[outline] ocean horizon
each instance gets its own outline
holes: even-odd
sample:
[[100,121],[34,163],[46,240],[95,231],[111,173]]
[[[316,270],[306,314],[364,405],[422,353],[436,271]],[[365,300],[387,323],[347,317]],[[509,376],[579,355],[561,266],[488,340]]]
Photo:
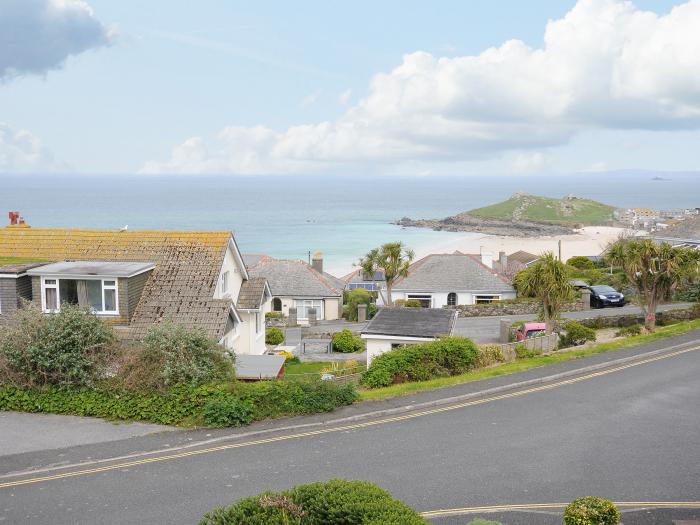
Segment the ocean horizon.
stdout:
[[72,227],[117,229],[127,226],[131,229],[232,230],[242,252],[264,253],[281,258],[307,259],[310,253],[322,251],[327,270],[340,276],[351,270],[354,262],[370,249],[383,243],[400,240],[417,251],[424,251],[424,247],[471,235],[465,232],[453,233],[400,227],[390,223],[404,216],[415,218],[439,218],[500,201],[519,191],[554,197],[571,194],[620,207],[678,208],[700,206],[700,175],[696,173],[661,174],[662,180],[654,180],[653,172],[590,173],[563,176],[417,177],[376,177],[286,176],[282,177],[106,175],[0,175],[0,211],[18,210],[32,227]]

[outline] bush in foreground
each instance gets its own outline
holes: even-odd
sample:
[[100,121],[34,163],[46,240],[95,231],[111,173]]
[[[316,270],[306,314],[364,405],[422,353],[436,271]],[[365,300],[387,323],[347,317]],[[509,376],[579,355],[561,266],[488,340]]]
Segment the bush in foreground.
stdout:
[[218,508],[206,514],[198,525],[332,525],[336,524],[351,525],[373,524],[394,525],[423,525],[428,523],[419,514],[403,503],[393,498],[388,492],[369,482],[334,479],[330,481],[301,485],[280,493],[267,492],[240,500],[231,506]]
[[620,519],[620,513],[611,501],[601,498],[591,496],[587,496],[572,501],[566,508],[564,512],[564,525],[615,525],[619,523]]
[[639,324],[635,324],[620,328],[615,334],[616,337],[624,337],[637,336],[641,334],[642,326]]
[[284,333],[281,328],[275,327],[270,327],[272,328],[267,328],[265,338],[265,343],[269,345],[273,345],[275,346],[279,345],[283,343],[285,339]]
[[494,344],[489,345],[484,345],[479,347],[479,357],[475,366],[476,368],[481,368],[504,362],[506,361],[500,345]]
[[234,379],[233,356],[226,355],[225,350],[214,340],[208,337],[202,330],[190,329],[178,324],[166,322],[150,328],[143,342],[143,346],[129,348],[125,350],[121,365],[114,382],[129,389],[148,391],[157,390],[162,392],[177,385],[188,385],[194,387],[214,381],[229,381]]
[[334,334],[332,340],[333,350],[337,352],[347,353],[360,352],[364,350],[364,343],[361,338],[355,335],[349,329],[343,329],[343,330]]
[[63,303],[60,311],[51,315],[45,315],[34,306],[27,304],[15,313],[8,326],[0,333],[0,382],[29,387],[48,385],[68,385],[79,386],[91,384],[103,375],[110,354],[109,349],[115,338],[112,328],[86,308]]
[[570,320],[564,326],[565,334],[560,337],[560,346],[563,347],[577,346],[583,344],[588,341],[596,341],[596,333],[594,329],[587,327],[576,321]]
[[363,375],[361,383],[372,388],[388,386],[392,384],[413,381],[421,381],[464,373],[475,366],[479,358],[479,351],[475,344],[469,339],[461,337],[447,337],[432,342],[401,347],[385,353],[374,358],[369,368]]

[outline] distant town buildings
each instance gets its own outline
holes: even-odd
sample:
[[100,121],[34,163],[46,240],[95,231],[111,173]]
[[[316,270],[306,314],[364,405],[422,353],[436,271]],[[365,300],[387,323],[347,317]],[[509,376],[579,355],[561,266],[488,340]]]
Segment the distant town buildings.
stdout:
[[652,232],[662,230],[690,217],[697,216],[700,211],[700,208],[690,208],[659,210],[648,208],[627,208],[614,210],[614,217],[617,221],[630,228],[644,230]]

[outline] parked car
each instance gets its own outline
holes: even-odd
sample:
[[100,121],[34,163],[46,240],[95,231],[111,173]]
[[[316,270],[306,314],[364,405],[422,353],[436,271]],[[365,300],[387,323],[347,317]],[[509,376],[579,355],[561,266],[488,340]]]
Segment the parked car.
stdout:
[[620,307],[626,305],[626,300],[623,294],[614,289],[613,287],[605,285],[596,285],[587,287],[591,291],[590,304],[592,308],[603,308],[607,306],[616,306]]
[[538,323],[532,322],[530,323],[526,323],[520,328],[516,332],[516,341],[523,341],[529,338],[545,334],[546,328],[545,323]]

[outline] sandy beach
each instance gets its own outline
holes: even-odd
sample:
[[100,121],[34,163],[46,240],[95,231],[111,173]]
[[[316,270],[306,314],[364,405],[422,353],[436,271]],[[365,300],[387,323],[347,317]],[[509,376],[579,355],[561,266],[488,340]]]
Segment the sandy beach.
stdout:
[[451,253],[455,251],[466,253],[480,253],[481,250],[492,253],[496,258],[501,250],[508,254],[521,250],[536,254],[540,254],[546,251],[558,252],[558,241],[562,241],[562,260],[578,255],[600,255],[606,246],[618,238],[620,234],[627,232],[624,228],[597,226],[583,227],[574,235],[526,237],[516,237],[489,235],[476,236],[471,234],[434,244],[424,246],[416,249],[416,258],[418,259],[432,253]]

